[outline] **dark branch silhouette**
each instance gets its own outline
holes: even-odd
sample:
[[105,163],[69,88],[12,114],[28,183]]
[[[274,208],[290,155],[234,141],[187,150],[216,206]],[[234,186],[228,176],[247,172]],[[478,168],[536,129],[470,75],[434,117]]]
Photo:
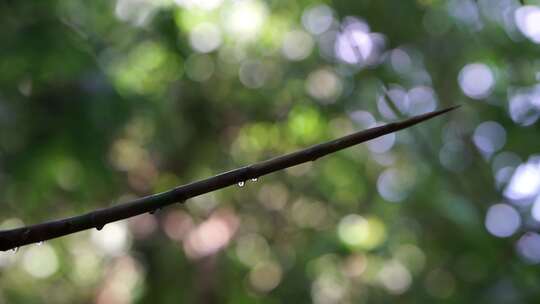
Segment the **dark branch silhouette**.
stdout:
[[37,243],[92,228],[101,229],[109,223],[149,212],[153,212],[168,205],[178,202],[183,202],[190,198],[229,186],[255,179],[267,174],[317,159],[327,155],[360,143],[407,128],[421,122],[455,109],[460,106],[455,106],[449,108],[416,116],[408,119],[361,131],[330,141],[319,144],[291,153],[230,171],[202,180],[183,185],[164,192],[148,196],[107,208],[100,209],[78,216],[46,222],[40,224],[8,230],[0,231],[0,250],[4,251],[17,248],[21,246],[33,243]]

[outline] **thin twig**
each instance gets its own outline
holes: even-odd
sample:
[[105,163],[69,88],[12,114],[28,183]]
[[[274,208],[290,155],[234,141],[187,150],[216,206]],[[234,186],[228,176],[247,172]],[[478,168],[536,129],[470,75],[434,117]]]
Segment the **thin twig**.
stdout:
[[[430,160],[433,165],[433,169],[446,176],[449,183],[457,193],[466,194],[467,197],[476,199],[472,201],[483,202],[488,201],[492,199],[491,191],[484,191],[480,192],[473,189],[455,172],[448,172],[448,169],[443,166],[438,159],[436,153],[428,143],[428,140],[417,130],[411,130],[411,132],[417,140],[418,145],[419,155]],[[386,87],[383,86],[384,94],[383,98],[386,103],[395,116],[399,119],[406,117],[402,111],[398,107],[395,101],[390,96]],[[486,207],[482,204],[476,204],[481,210],[486,211]],[[488,195],[488,197],[481,197]]]
[[82,215],[9,230],[0,231],[0,250],[4,251],[17,248],[21,246],[33,243],[37,243],[92,228],[102,229],[104,225],[116,221],[125,219],[159,209],[177,202],[183,202],[190,198],[226,187],[261,177],[270,173],[317,159],[346,148],[414,125],[457,108],[458,106],[416,116],[409,119],[361,131],[330,141],[312,146],[305,149],[216,175],[212,177],[177,187],[165,192],[140,198],[133,201],[106,208],[93,211]]

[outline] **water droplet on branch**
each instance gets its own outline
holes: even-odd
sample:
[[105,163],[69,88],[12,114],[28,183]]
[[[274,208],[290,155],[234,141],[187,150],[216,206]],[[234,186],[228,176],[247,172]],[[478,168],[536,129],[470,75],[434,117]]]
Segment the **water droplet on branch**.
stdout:
[[40,241],[36,244],[39,246],[43,245],[44,241]]
[[256,182],[259,180],[257,179],[259,178],[255,177],[251,179],[252,182]]
[[239,188],[240,187],[244,187],[245,183],[246,182],[242,181],[238,183]]
[[95,228],[99,231],[103,229],[104,225],[96,225],[96,227]]

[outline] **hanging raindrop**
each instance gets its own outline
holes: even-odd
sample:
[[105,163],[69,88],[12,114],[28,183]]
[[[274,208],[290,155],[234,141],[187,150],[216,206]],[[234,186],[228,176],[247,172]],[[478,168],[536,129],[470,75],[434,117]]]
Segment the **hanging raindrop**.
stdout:
[[19,247],[16,247],[12,249],[15,254],[18,250],[19,248]]
[[104,225],[97,225],[95,228],[99,231],[103,229]]
[[259,180],[257,179],[259,178],[255,177],[251,179],[252,182],[256,182]]
[[238,184],[239,187],[243,187],[245,184],[245,182],[244,181],[240,181]]
[[44,241],[39,241],[37,245],[39,246],[43,245]]

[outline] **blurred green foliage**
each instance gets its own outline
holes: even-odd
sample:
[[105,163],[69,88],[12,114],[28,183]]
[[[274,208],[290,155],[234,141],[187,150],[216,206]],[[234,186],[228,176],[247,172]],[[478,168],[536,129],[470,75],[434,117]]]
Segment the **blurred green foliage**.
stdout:
[[540,229],[540,168],[538,130],[540,111],[540,1],[504,0],[425,0],[409,1],[154,0],[72,1],[35,2],[5,1],[0,4],[0,160],[0,228],[6,229],[86,212],[159,191],[375,125],[456,104],[464,105],[458,112],[310,163],[192,199],[188,203],[106,226],[102,231],[89,231],[0,254],[0,303],[307,303],[407,303],[436,302],[459,303],[533,303],[539,295]]

